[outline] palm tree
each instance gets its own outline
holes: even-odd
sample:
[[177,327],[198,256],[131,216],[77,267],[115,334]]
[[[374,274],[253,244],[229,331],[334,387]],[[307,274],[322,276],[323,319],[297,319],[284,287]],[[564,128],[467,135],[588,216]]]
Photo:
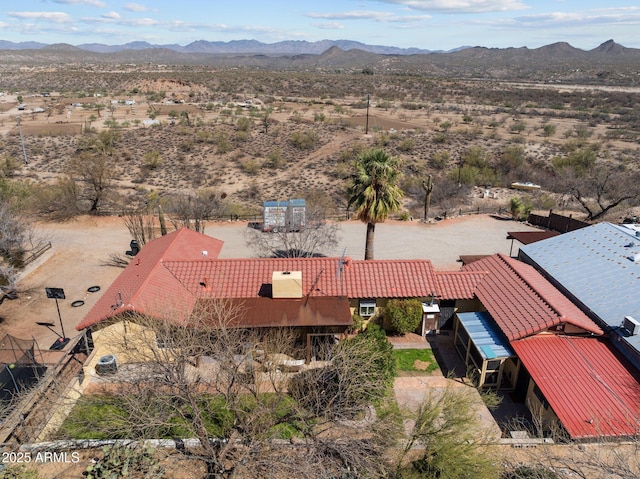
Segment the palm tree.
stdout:
[[389,214],[399,209],[403,193],[397,184],[398,178],[400,173],[399,168],[400,162],[397,157],[393,157],[381,149],[371,149],[360,154],[357,158],[355,164],[355,171],[348,189],[349,205],[354,207],[357,218],[366,223],[367,227],[365,254],[365,260],[374,259],[373,243],[376,223],[383,222]]

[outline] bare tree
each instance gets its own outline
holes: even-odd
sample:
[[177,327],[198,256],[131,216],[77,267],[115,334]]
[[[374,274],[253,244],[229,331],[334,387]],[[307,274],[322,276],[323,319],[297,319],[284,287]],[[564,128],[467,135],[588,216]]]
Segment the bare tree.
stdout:
[[68,165],[68,174],[81,186],[79,189],[79,201],[87,203],[86,211],[92,214],[96,214],[99,210],[110,198],[114,192],[114,184],[115,170],[112,157],[102,154],[82,153],[71,159]]
[[42,247],[46,241],[35,230],[30,222],[24,217],[12,210],[8,203],[2,203],[0,207],[0,296],[4,299],[5,295],[12,296],[16,293],[16,282],[19,269],[24,266],[24,262],[29,252],[34,251]]
[[[385,448],[394,441],[397,425],[387,418],[378,419],[371,405],[382,399],[389,390],[389,364],[393,365],[390,353],[381,353],[377,342],[368,337],[344,342],[334,347],[332,362],[319,362],[307,368],[301,380],[290,382],[291,374],[280,366],[287,353],[296,355],[298,331],[280,328],[261,331],[232,328],[243,313],[242,306],[225,301],[209,301],[182,322],[157,320],[136,316],[127,318],[127,337],[114,333],[112,349],[126,348],[128,357],[138,361],[130,367],[121,364],[118,373],[118,388],[107,386],[97,397],[84,399],[95,407],[104,406],[99,414],[71,416],[68,420],[87,429],[90,433],[115,438],[178,437],[196,437],[199,447],[183,451],[207,464],[208,477],[222,478],[241,477],[304,477],[315,478],[338,477],[381,477],[385,475]],[[291,389],[304,392],[304,396],[287,393]],[[320,388],[330,387],[330,395]]]
[[224,200],[225,196],[224,193],[220,194],[214,189],[204,189],[191,193],[183,193],[174,195],[169,198],[167,206],[170,220],[175,229],[185,227],[203,233],[205,228],[205,221],[223,212],[225,205]]
[[640,174],[636,171],[629,171],[620,167],[613,167],[608,165],[600,164],[591,169],[588,174],[582,175],[568,173],[562,176],[568,193],[578,202],[587,215],[587,220],[593,221],[601,218],[618,206],[625,204],[637,204],[640,199],[640,190],[637,186],[640,182]]
[[266,233],[253,229],[247,230],[246,237],[247,245],[260,257],[312,257],[325,256],[327,252],[336,247],[339,241],[339,234],[340,228],[338,224],[327,221],[321,218],[307,218],[306,225],[296,232],[282,231]]
[[[530,437],[540,439],[540,443],[530,455],[525,453],[505,458],[505,479],[552,479],[568,477],[576,477],[582,479],[623,479],[640,477],[640,430],[626,438],[596,437],[590,438],[588,442],[573,441],[564,429],[556,422],[544,421],[544,413],[542,409],[532,411],[532,423],[524,423],[520,420],[512,420],[503,425],[504,430],[526,430]],[[556,471],[555,475],[550,474],[550,471]]]

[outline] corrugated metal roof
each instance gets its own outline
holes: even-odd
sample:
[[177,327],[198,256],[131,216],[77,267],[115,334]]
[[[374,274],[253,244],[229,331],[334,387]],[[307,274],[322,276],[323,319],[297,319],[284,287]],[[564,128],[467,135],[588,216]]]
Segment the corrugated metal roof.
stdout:
[[[629,259],[634,253],[640,253],[640,239],[632,229],[607,223],[601,223],[522,247],[520,251],[523,260],[539,268],[556,281],[603,322],[614,328],[619,327],[627,314],[640,320],[640,262],[635,263]],[[622,336],[621,339],[640,353],[640,335],[627,337]]]
[[602,330],[568,299],[531,266],[504,255],[498,254],[471,263],[463,267],[465,271],[487,272],[484,279],[476,288],[476,295],[504,333],[512,341],[547,330],[564,323],[571,324],[588,332],[602,335]]
[[484,359],[505,358],[512,357],[515,355],[512,349],[509,345],[509,341],[491,319],[490,314],[483,312],[471,312],[469,313],[458,313],[457,316]]
[[640,429],[640,375],[615,349],[606,338],[584,338],[543,335],[512,342],[511,345],[562,424],[573,439],[636,435]]

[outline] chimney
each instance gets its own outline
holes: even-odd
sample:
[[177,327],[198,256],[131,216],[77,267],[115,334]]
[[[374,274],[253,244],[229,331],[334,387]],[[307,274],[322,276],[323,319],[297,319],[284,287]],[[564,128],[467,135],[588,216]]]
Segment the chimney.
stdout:
[[272,298],[303,298],[302,285],[302,271],[274,271],[272,274]]

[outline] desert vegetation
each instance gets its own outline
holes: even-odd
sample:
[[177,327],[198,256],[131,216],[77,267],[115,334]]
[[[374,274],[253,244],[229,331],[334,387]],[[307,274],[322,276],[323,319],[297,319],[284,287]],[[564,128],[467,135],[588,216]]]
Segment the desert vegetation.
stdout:
[[[509,210],[509,201],[515,195],[506,188],[514,181],[529,181],[542,185],[541,192],[523,193],[533,209],[568,209],[593,220],[614,212],[621,216],[639,201],[631,185],[638,175],[638,92],[594,88],[590,89],[479,80],[439,80],[420,75],[343,73],[283,73],[275,71],[202,70],[192,67],[179,75],[171,71],[112,73],[83,73],[81,85],[72,72],[15,74],[3,78],[4,95],[0,116],[3,195],[16,195],[15,190],[26,190],[24,205],[43,216],[58,218],[78,213],[117,212],[133,202],[145,202],[154,194],[170,214],[172,198],[215,191],[212,216],[257,213],[263,200],[305,196],[317,190],[325,192],[329,216],[345,217],[349,198],[345,188],[355,160],[364,149],[380,147],[403,163],[398,185],[405,193],[399,218],[422,217],[425,191],[421,183],[432,174],[431,208],[434,216],[476,209]],[[20,93],[32,109],[17,122],[16,99]],[[366,92],[371,94],[367,136],[365,131]],[[56,91],[43,98],[38,91]],[[127,105],[125,99],[135,99],[135,105]]]

